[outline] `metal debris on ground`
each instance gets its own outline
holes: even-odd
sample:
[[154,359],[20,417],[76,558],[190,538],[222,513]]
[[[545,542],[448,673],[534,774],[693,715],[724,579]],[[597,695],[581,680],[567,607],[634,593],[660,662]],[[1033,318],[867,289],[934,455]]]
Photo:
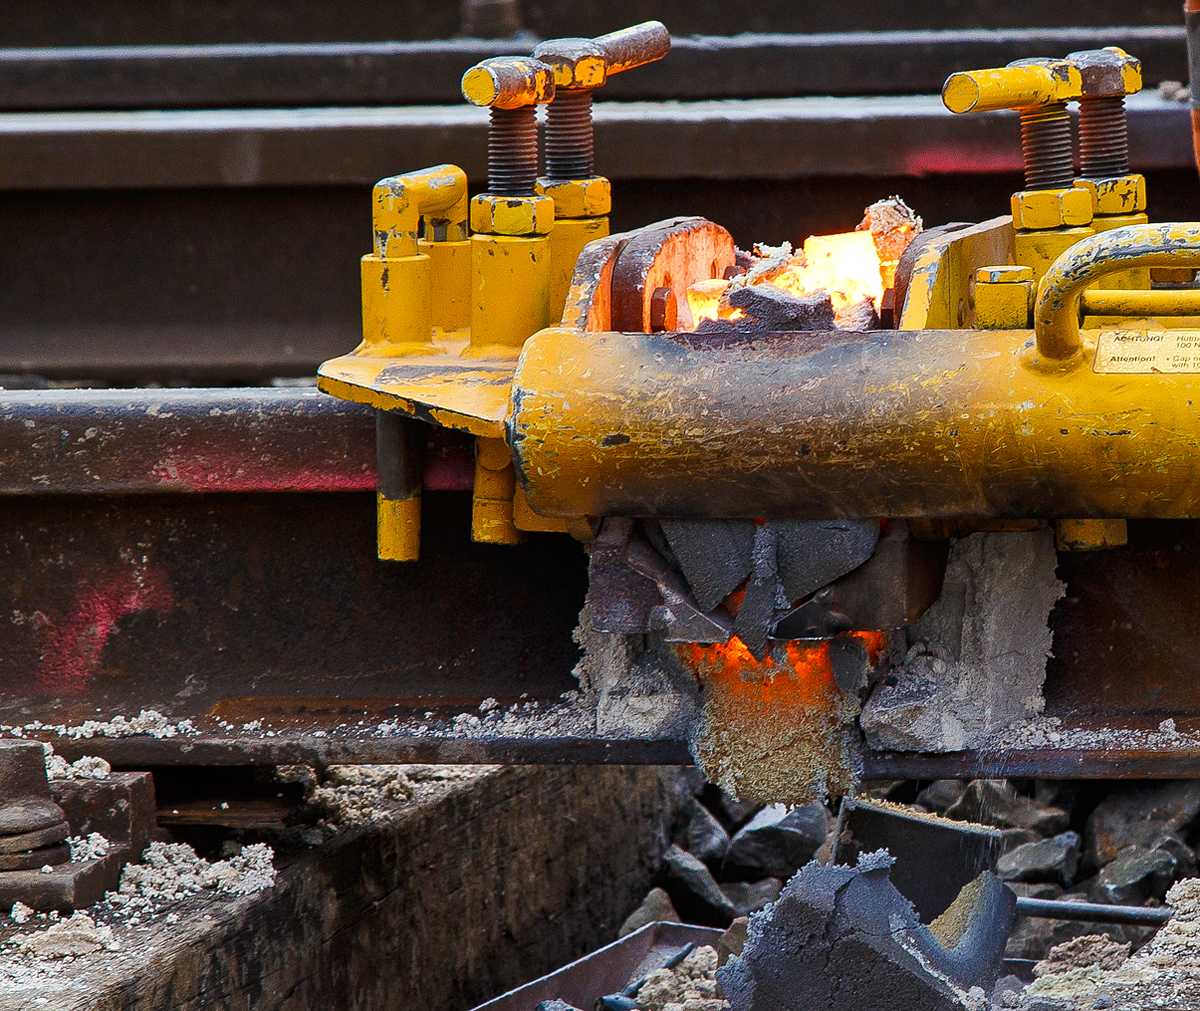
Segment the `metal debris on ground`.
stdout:
[[475,779],[494,771],[497,766],[431,766],[405,765],[330,765],[320,773],[308,767],[280,767],[278,775],[284,781],[303,781],[306,785],[304,815],[314,818],[318,829],[331,830],[356,825],[385,823],[395,819],[407,803],[420,793],[427,793],[431,787]]
[[1032,1007],[1039,998],[1063,998],[1068,1009],[1110,1008],[1116,1011],[1140,1011],[1152,1008],[1200,1008],[1200,879],[1192,878],[1175,883],[1165,897],[1174,915],[1142,949],[1126,959],[1120,956],[1126,948],[1101,938],[1086,938],[1054,948],[1034,969],[1037,978],[1022,998],[1021,1007]]

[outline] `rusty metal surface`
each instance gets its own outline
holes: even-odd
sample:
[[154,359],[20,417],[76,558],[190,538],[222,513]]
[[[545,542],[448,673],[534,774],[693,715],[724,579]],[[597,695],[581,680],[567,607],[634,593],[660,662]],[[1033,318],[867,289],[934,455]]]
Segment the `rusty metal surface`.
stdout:
[[[413,42],[334,42],[0,49],[0,108],[10,111],[50,111],[70,109],[203,108],[453,104],[459,100],[461,75],[475,62],[523,46],[470,37]],[[1183,25],[1133,27],[819,33],[677,36],[665,61],[636,76],[609,82],[605,100],[683,100],[833,95],[938,93],[949,74],[979,66],[1002,66],[1032,52],[1060,53],[1115,44],[1140,57],[1147,68],[1147,84],[1188,79]]]
[[1200,653],[1191,640],[1200,606],[1200,525],[1190,521],[1128,522],[1129,545],[1107,552],[1059,553],[1059,575],[1067,584],[1067,593],[1052,613],[1050,625],[1055,635],[1054,655],[1048,660],[1046,692],[1048,712],[1053,715],[1147,714],[1161,719],[1185,717],[1200,711]]
[[[477,183],[486,179],[486,112],[468,105],[411,107],[0,113],[0,189],[122,189],[198,187],[368,185],[403,166],[455,162]],[[1015,113],[1001,112],[956,118],[944,110],[937,96],[771,98],[670,103],[640,102],[597,103],[594,114],[596,163],[611,179],[784,179],[813,176],[904,176],[1015,171],[1022,166]],[[1187,106],[1143,92],[1128,101],[1131,166],[1136,171],[1192,165]]]
[[[375,489],[375,419],[371,410],[327,396],[314,389],[245,389],[0,391],[0,495],[97,494],[144,492],[327,492]],[[468,489],[474,477],[470,443],[450,433],[427,428],[423,432],[431,447],[427,455],[425,485],[435,490]]]
[[[519,549],[469,544],[469,496],[432,492],[426,496],[424,559],[415,565],[388,565],[373,558],[373,415],[306,390],[155,391],[55,391],[0,395],[0,481],[0,559],[7,576],[0,599],[0,723],[74,726],[156,708],[168,723],[193,718],[195,732],[125,736],[45,734],[67,758],[97,753],[122,766],[358,761],[688,763],[688,742],[677,738],[607,737],[596,732],[592,702],[563,703],[579,653],[571,639],[583,598],[586,566],[581,547],[564,535],[534,535]],[[1056,640],[1046,683],[1047,712],[1072,739],[984,754],[859,754],[839,731],[830,739],[848,766],[860,765],[865,778],[946,778],[972,775],[1066,777],[1188,777],[1200,775],[1200,656],[1191,586],[1200,585],[1200,524],[1189,521],[1132,521],[1128,549],[1060,555],[1060,573],[1069,590],[1051,618]],[[715,676],[709,663],[710,690],[718,708],[758,713],[756,725],[799,734],[768,714],[772,693]],[[488,698],[517,714],[504,722],[472,724],[491,710]],[[745,746],[771,753],[772,741],[746,740]],[[360,483],[362,492],[320,492]],[[1158,726],[1171,717],[1173,738]]]
[[[275,42],[279,43],[387,41],[398,39],[448,38],[459,33],[464,21],[460,6],[432,0],[365,0],[344,10],[316,0],[192,0],[173,0],[149,6],[142,0],[113,0],[85,5],[49,0],[33,4],[21,1],[4,3],[0,20],[0,46],[92,46]],[[797,4],[788,0],[765,0],[750,9],[713,0],[542,0],[521,5],[521,25],[535,37],[546,38],[601,34],[650,17],[661,17],[675,35],[777,31],[803,33],[856,31],[867,23],[880,30],[939,29],[1029,29],[1036,26],[1058,26],[1064,19],[1061,10],[1028,0],[979,4],[969,7],[937,0],[883,6],[863,0],[852,0],[834,7]],[[1097,0],[1070,12],[1070,22],[1079,25],[1175,25],[1179,20],[1179,4],[1170,0]]]
[[0,502],[0,561],[7,575],[0,598],[0,722],[68,724],[155,709],[173,720],[211,715],[223,704],[243,723],[278,713],[281,719],[350,706],[380,722],[404,711],[479,703],[485,697],[547,699],[577,686],[570,673],[579,655],[570,635],[583,599],[585,571],[582,549],[566,537],[533,536],[520,551],[469,543],[470,501],[466,494],[429,493],[424,500],[426,552],[420,562],[401,566],[378,562],[374,552],[374,495],[348,494],[9,498]]

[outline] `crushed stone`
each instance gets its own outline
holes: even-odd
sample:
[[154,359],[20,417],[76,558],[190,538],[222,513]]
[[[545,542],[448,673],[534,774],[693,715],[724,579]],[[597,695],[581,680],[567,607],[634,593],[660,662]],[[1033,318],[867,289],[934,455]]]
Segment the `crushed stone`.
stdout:
[[1094,728],[1082,729],[1066,727],[1058,717],[1036,717],[1012,722],[1007,729],[989,741],[989,748],[1002,751],[1045,746],[1049,744],[1071,749],[1101,749],[1128,748],[1154,750],[1168,747],[1175,751],[1200,753],[1200,731],[1180,732],[1173,719],[1165,719],[1154,731],[1120,728]]
[[730,1004],[723,998],[715,976],[718,960],[717,951],[709,945],[695,948],[675,969],[659,969],[650,973],[636,995],[635,1000],[640,1011],[728,1011]]
[[1177,80],[1161,81],[1156,90],[1158,97],[1167,101],[1185,103],[1191,101],[1191,88]]
[[[1136,954],[1117,962],[1121,945],[1105,944],[1106,938],[1079,938],[1083,943],[1064,953],[1068,945],[1057,946],[1058,956],[1039,962],[1034,971],[1037,977],[1022,997],[1022,1007],[1034,1007],[1040,998],[1056,998],[1068,1001],[1074,1008],[1108,1007],[1116,1011],[1140,1011],[1151,1008],[1200,1008],[1200,878],[1187,878],[1175,883],[1165,897],[1173,912],[1172,918]],[[1089,950],[1095,961],[1084,965]]]
[[25,725],[10,725],[0,724],[0,734],[6,733],[18,738],[24,737],[26,733],[47,732],[75,740],[99,737],[118,738],[146,735],[161,739],[197,733],[192,719],[186,719],[173,722],[156,710],[142,710],[133,718],[117,715],[108,720],[89,719],[78,725],[48,724],[36,720]]
[[48,780],[84,780],[89,779],[100,780],[107,779],[111,771],[111,765],[101,757],[85,756],[72,763],[55,753],[52,744],[43,743],[47,776]]
[[36,911],[19,900],[14,903],[10,912],[10,916],[13,921],[19,925],[25,925]]
[[123,870],[118,893],[108,893],[107,900],[113,904],[136,904],[145,900],[183,899],[188,895],[209,888],[235,895],[254,894],[274,885],[277,873],[274,867],[274,851],[270,846],[260,843],[243,847],[241,853],[228,859],[212,863],[198,856],[189,844],[153,842],[143,853],[143,864],[128,864]]
[[1131,942],[1120,943],[1105,935],[1085,935],[1055,946],[1049,952],[1046,958],[1038,963],[1034,970],[1035,977],[1039,978],[1080,968],[1096,967],[1106,970],[1118,969],[1130,956]]
[[291,770],[286,774],[290,780],[306,782],[306,805],[317,815],[319,828],[332,828],[368,824],[382,824],[393,820],[416,794],[424,788],[476,778],[494,768],[490,766],[350,765],[326,767],[322,783],[313,770]]
[[101,950],[115,950],[120,947],[119,942],[115,940],[111,926],[97,924],[92,917],[81,911],[76,911],[71,917],[53,924],[44,931],[17,935],[12,939],[20,950],[39,958],[58,959],[88,954]]
[[499,706],[494,699],[485,699],[477,708],[477,713],[461,713],[444,722],[431,722],[432,714],[426,714],[426,720],[400,718],[380,723],[373,729],[372,736],[382,738],[399,736],[477,739],[512,735],[535,739],[594,733],[596,717],[594,698],[577,691],[562,694],[563,703],[547,704],[534,700],[515,703],[507,707]]
[[70,849],[72,863],[99,859],[107,855],[112,845],[108,839],[99,832],[94,832],[86,836],[73,836],[66,839]]

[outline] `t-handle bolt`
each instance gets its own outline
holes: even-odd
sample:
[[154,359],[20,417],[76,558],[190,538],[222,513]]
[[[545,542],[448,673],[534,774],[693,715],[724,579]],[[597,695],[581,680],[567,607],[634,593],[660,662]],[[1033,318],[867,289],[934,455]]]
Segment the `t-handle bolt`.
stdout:
[[546,135],[546,177],[551,180],[577,180],[591,177],[594,173],[592,107],[592,92],[614,74],[661,59],[670,50],[670,36],[664,25],[655,20],[595,38],[569,38],[543,41],[533,51],[534,57],[554,69],[555,96],[547,110]]
[[490,107],[488,146],[488,193],[499,196],[533,196],[538,167],[536,105],[552,101],[555,93],[554,70],[549,66],[531,57],[500,57],[483,61],[467,71],[462,80],[462,92],[467,101],[475,105]]

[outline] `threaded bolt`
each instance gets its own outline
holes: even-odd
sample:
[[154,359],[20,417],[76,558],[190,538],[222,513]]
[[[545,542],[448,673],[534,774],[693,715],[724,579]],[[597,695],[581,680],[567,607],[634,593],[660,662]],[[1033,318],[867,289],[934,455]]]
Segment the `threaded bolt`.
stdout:
[[1020,110],[1021,134],[1026,190],[1067,189],[1072,187],[1074,178],[1070,118],[1064,101]]
[[538,141],[535,106],[526,105],[512,109],[491,107],[488,140],[488,192],[500,196],[532,196],[538,172]]
[[1102,179],[1126,175],[1129,171],[1127,124],[1123,95],[1093,97],[1084,95],[1079,102],[1080,175],[1083,179]]
[[594,155],[591,89],[560,90],[547,108],[545,140],[546,144],[546,174],[549,179],[559,180],[591,178],[594,171]]

